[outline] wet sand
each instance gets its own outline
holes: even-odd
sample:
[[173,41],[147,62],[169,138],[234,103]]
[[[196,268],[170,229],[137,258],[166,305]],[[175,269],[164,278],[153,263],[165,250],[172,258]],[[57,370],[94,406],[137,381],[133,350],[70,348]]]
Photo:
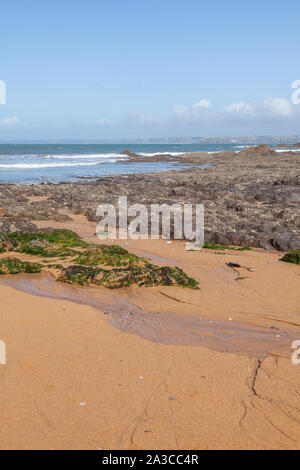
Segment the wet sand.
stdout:
[[171,295],[173,288],[164,290],[152,288],[150,294],[147,287],[143,290],[146,297],[156,294],[163,296],[163,302],[170,306],[170,313],[165,311],[147,311],[131,302],[129,289],[113,292],[109,290],[92,287],[80,287],[59,283],[50,276],[37,274],[17,276],[11,275],[0,278],[0,286],[9,286],[22,292],[26,292],[36,296],[70,301],[82,305],[88,305],[108,316],[110,324],[122,331],[137,335],[148,340],[164,344],[186,346],[204,346],[216,351],[232,353],[236,352],[246,354],[252,357],[264,357],[269,354],[278,355],[279,353],[284,355],[290,348],[291,343],[299,338],[299,333],[295,330],[272,326],[268,328],[234,321],[230,318],[226,321],[208,319],[189,313],[179,314],[172,311],[172,302],[175,298]]
[[1,332],[6,341],[8,350],[7,365],[1,367],[1,448],[78,449],[198,449],[231,448],[299,448],[299,371],[288,357],[270,355],[260,359],[237,354],[221,353],[201,347],[165,345],[143,339],[136,335],[125,333],[109,325],[105,316],[93,308],[65,301],[34,296],[1,286]]

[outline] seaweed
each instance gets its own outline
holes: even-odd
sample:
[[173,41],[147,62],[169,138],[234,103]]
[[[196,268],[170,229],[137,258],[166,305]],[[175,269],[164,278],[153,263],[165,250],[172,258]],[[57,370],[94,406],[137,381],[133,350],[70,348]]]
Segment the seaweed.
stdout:
[[8,257],[4,258],[0,258],[0,274],[8,274],[31,273],[40,273],[43,266],[41,264],[32,262],[22,261],[16,258],[12,257]]
[[300,264],[300,249],[295,249],[297,250],[293,250],[285,254],[280,260],[281,261],[282,261],[295,264]]
[[56,229],[49,232],[24,233],[20,232],[14,232],[7,235],[8,239],[22,245],[30,242],[34,240],[44,241],[49,243],[63,246],[68,247],[85,247],[89,245],[81,239],[76,233],[70,230],[62,229]]
[[80,237],[74,232],[67,230],[61,230],[57,229],[49,233],[45,232],[31,233],[14,232],[9,234],[1,235],[0,242],[0,249],[2,252],[7,251],[14,251],[35,256],[46,257],[59,257],[63,258],[68,257],[73,257],[79,253],[72,248],[75,247],[86,247],[87,243],[80,239]]
[[225,250],[227,249],[235,251],[250,251],[251,249],[252,248],[247,246],[239,247],[235,247],[222,245],[211,243],[204,243],[203,246],[203,248],[215,250]]
[[186,275],[180,268],[160,267],[149,264],[144,267],[115,268],[111,270],[106,270],[101,268],[75,265],[70,266],[64,270],[58,279],[59,281],[83,285],[92,284],[109,288],[111,289],[129,287],[135,285],[142,287],[147,287],[160,285],[163,286],[173,286],[175,285],[188,288],[198,289],[198,282]]
[[130,253],[126,250],[119,246],[115,245],[105,245],[97,245],[90,249],[88,249],[79,254],[73,261],[74,263],[82,265],[91,266],[105,265],[112,266],[118,266],[122,267],[129,266],[141,266],[149,264],[147,261],[135,255]]
[[[14,258],[0,258],[0,264],[1,274],[25,272],[30,273],[41,272],[41,269],[52,268],[59,272],[57,280],[82,285],[90,284],[112,288],[128,287],[134,285],[147,287],[160,285],[167,286],[174,285],[194,289],[198,289],[198,282],[186,275],[180,268],[162,267],[156,266],[117,245],[93,244],[86,243],[74,232],[67,230],[54,230],[50,232],[25,233],[17,232],[0,235],[0,251],[5,252],[17,252],[44,258],[55,257],[63,260],[68,258],[72,265],[68,267],[58,264],[47,264],[47,260],[42,258],[41,263],[24,262]],[[108,266],[113,269],[104,269],[100,266]]]

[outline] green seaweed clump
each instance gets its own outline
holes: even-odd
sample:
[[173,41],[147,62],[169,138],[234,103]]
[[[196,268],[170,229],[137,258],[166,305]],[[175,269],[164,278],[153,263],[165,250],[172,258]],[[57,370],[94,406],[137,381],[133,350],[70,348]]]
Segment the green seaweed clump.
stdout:
[[[0,234],[0,252],[18,252],[43,258],[56,257],[62,259],[69,258],[68,262],[72,262],[71,266],[65,267],[60,264],[47,264],[47,260],[41,259],[42,264],[23,261],[10,257],[0,259],[0,274],[30,273],[39,273],[43,269],[51,268],[55,270],[59,281],[83,285],[89,284],[111,288],[119,288],[133,286],[179,286],[194,289],[198,289],[198,282],[187,276],[180,268],[162,267],[156,266],[116,245],[94,244],[89,244],[85,242],[74,232],[67,230],[53,230],[44,232],[26,233],[16,232],[8,234]],[[113,269],[104,269],[100,266],[109,266]]]
[[296,249],[285,254],[280,260],[281,261],[282,261],[295,264],[300,264],[300,249]]
[[147,266],[139,267],[115,268],[111,270],[106,270],[101,268],[75,265],[67,267],[58,279],[59,281],[83,285],[90,284],[101,286],[113,289],[127,287],[135,285],[142,287],[159,286],[157,285],[168,286],[179,286],[187,288],[198,289],[198,282],[187,276],[180,268],[160,267],[149,264]]
[[54,246],[45,242],[40,242],[35,240],[21,247],[17,250],[18,252],[35,256],[46,257],[60,257],[58,258],[74,257],[77,253],[76,251],[64,246]]
[[82,265],[90,266],[94,266],[103,265],[124,267],[131,266],[143,266],[149,263],[147,261],[135,255],[130,253],[126,250],[119,246],[115,245],[96,245],[90,249],[88,249],[79,254],[73,261],[74,263]]
[[14,244],[9,240],[7,235],[5,234],[1,234],[0,232],[0,253],[2,253],[15,250],[14,249]]
[[215,250],[225,250],[227,249],[235,251],[250,251],[251,249],[250,247],[246,246],[241,247],[237,248],[235,247],[222,245],[211,243],[204,243],[203,246],[203,248]]
[[81,239],[76,233],[70,230],[62,229],[56,229],[48,232],[40,232],[30,233],[14,232],[7,235],[8,238],[20,244],[24,243],[28,243],[33,240],[46,241],[49,243],[69,247],[86,247],[88,244]]
[[87,243],[80,239],[80,238],[74,231],[58,229],[48,233],[44,232],[30,233],[14,232],[6,235],[2,235],[0,239],[0,250],[5,251],[15,251],[31,255],[45,257],[74,257],[78,252],[73,249],[75,247],[88,247]]
[[4,258],[0,258],[0,274],[8,274],[31,273],[40,273],[42,268],[41,264],[37,263],[22,261],[16,258],[11,257],[8,257]]

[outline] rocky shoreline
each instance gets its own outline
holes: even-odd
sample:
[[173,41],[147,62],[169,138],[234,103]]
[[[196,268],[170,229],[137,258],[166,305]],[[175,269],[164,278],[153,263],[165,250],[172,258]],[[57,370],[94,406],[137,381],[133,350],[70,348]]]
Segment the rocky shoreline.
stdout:
[[168,155],[157,155],[153,157],[143,157],[127,152],[128,161],[172,161],[186,168],[163,172],[104,177],[93,180],[70,183],[26,185],[8,184],[0,184],[0,232],[5,233],[18,230],[28,232],[36,230],[35,221],[40,220],[56,221],[66,221],[72,219],[72,215],[84,214],[88,220],[97,222],[96,209],[100,203],[117,203],[119,196],[127,196],[129,205],[137,202],[145,204],[203,203],[205,207],[205,242],[226,245],[246,246],[287,251],[300,248],[300,153],[288,151],[278,153],[266,145],[247,148],[238,153],[231,151],[209,154],[204,152],[174,156]]

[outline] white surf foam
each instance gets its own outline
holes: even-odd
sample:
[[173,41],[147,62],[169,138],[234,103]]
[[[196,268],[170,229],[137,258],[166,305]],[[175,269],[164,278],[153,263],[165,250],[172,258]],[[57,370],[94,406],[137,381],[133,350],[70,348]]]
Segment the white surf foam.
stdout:
[[97,158],[106,160],[112,158],[121,158],[126,159],[129,157],[126,155],[113,153],[109,153],[107,154],[92,154],[72,155],[46,155],[45,158],[50,159],[95,159]]
[[153,156],[164,155],[179,156],[185,153],[192,153],[190,152],[157,152],[153,153],[137,153],[138,156],[152,157]]
[[0,164],[0,168],[11,169],[32,169],[45,168],[66,167],[88,166],[92,166],[101,164],[101,162],[97,162],[75,163],[69,163],[65,162],[67,163],[26,163],[4,164]]

